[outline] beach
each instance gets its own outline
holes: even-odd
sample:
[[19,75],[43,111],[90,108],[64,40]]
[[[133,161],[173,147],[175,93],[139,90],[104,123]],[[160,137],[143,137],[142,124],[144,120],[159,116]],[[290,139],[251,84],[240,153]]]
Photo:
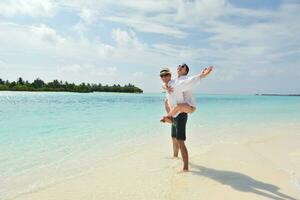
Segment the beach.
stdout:
[[[300,199],[300,133],[299,112],[300,104],[297,97],[266,97],[223,95],[197,95],[198,111],[189,116],[186,143],[189,153],[190,172],[181,173],[182,165],[181,157],[173,159],[170,136],[170,126],[159,122],[160,116],[164,112],[162,104],[164,96],[160,94],[148,94],[138,95],[102,93],[89,94],[19,93],[7,92],[0,95],[0,129],[2,134],[0,138],[1,161],[0,165],[1,179],[0,199],[36,200],[119,199],[160,199],[164,200],[199,199],[264,199],[289,200]],[[21,119],[17,124],[9,119]]]
[[300,200],[300,10],[300,0],[156,0],[125,0],[119,1],[95,0],[0,0],[0,200]]
[[180,173],[181,165],[181,160],[172,158],[168,135],[162,135],[161,140],[152,140],[150,144],[129,149],[108,161],[104,164],[84,175],[52,185],[46,188],[19,196],[15,200],[52,200],[61,199],[68,200],[101,199],[168,199],[172,200],[189,199],[283,199],[299,199],[300,179],[300,140],[299,127],[283,127],[284,133],[278,129],[272,133],[268,132],[263,135],[236,141],[228,141],[204,150],[200,147],[193,146],[189,149],[190,155],[190,173]]

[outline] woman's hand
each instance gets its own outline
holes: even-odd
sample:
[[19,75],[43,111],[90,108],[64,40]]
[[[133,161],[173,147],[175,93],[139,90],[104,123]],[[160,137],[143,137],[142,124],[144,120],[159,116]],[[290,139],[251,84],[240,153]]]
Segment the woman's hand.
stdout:
[[210,66],[206,68],[202,71],[200,76],[203,78],[207,76],[209,74],[210,74],[213,69],[213,66]]

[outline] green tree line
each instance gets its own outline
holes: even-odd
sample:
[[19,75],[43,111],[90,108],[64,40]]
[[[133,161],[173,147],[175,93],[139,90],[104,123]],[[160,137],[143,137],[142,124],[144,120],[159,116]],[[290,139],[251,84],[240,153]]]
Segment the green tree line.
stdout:
[[126,85],[122,86],[118,84],[118,85],[115,84],[111,86],[107,85],[97,84],[84,83],[78,84],[65,82],[57,80],[53,80],[52,82],[48,82],[48,83],[45,82],[39,78],[35,79],[33,82],[25,81],[20,77],[17,81],[13,81],[11,82],[7,80],[2,80],[0,77],[0,92],[1,90],[10,91],[45,91],[68,92],[78,92],[82,93],[95,92],[111,92],[134,93],[141,93],[144,91],[143,90],[131,84]]

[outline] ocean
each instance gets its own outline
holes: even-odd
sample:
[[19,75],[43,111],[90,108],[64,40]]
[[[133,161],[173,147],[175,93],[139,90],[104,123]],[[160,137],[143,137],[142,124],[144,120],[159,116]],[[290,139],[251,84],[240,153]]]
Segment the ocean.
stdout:
[[[125,147],[142,145],[147,142],[151,142],[151,138],[157,138],[162,134],[170,134],[170,126],[159,122],[160,118],[164,113],[163,103],[165,95],[161,93],[130,94],[110,93],[87,93],[21,92],[0,92],[0,199],[8,199],[29,191],[33,191],[37,189],[59,181],[68,179],[81,174],[115,156]],[[189,116],[187,132],[187,142],[204,147],[217,144],[220,142],[240,137],[249,137],[256,134],[254,130],[258,127],[275,127],[284,124],[288,126],[299,125],[300,117],[300,97],[290,96],[223,95],[214,95],[196,94],[197,111]]]

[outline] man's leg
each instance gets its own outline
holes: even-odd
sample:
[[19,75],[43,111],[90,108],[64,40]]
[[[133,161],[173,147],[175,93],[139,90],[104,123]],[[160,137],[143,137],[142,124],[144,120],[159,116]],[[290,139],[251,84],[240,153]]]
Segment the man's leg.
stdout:
[[171,131],[172,142],[173,148],[173,155],[174,157],[178,157],[179,148],[176,137],[177,133],[176,123],[177,123],[176,119],[175,119],[173,124],[172,122]]
[[185,144],[184,140],[177,140],[181,154],[183,161],[183,171],[187,171],[189,170],[188,163],[188,151],[185,145]]
[[179,147],[177,140],[177,139],[172,137],[173,151],[173,157],[177,158],[178,157]]
[[186,125],[188,117],[187,113],[181,113],[176,117],[177,125],[177,133],[176,137],[181,154],[183,161],[183,170],[184,172],[188,171],[188,151],[185,145],[186,135]]

